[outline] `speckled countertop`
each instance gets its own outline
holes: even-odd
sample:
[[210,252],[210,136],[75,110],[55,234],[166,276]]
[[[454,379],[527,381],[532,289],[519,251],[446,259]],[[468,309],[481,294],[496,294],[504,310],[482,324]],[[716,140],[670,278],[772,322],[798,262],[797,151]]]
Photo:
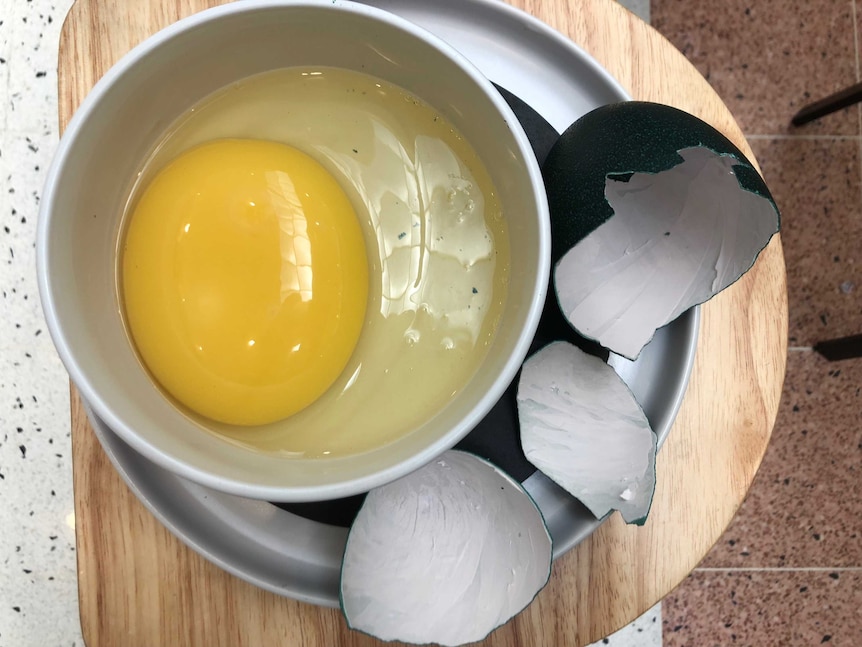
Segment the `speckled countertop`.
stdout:
[[[24,647],[83,646],[78,615],[71,457],[68,377],[48,336],[41,311],[35,273],[35,233],[41,188],[58,141],[56,61],[60,28],[72,0],[6,0],[0,4],[0,220],[4,244],[0,248],[0,289],[3,297],[0,324],[0,498],[0,647]],[[660,610],[656,607],[634,625],[607,639],[610,644],[646,647],[661,644]],[[627,2],[643,15],[648,14],[647,0]]]
[[42,317],[35,275],[35,229],[42,185],[58,140],[56,59],[59,31],[70,0],[3,2],[0,11],[0,205],[4,261],[0,270],[0,289],[3,297],[0,324],[0,537],[0,646],[9,647],[36,645],[82,645],[77,610],[77,592],[71,464],[68,378],[55,352]]

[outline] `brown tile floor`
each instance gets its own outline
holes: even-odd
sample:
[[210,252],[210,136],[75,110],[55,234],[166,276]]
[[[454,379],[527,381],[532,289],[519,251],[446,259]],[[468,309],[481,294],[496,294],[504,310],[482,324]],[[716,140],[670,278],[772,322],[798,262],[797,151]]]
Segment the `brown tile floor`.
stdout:
[[791,128],[790,117],[804,104],[861,80],[859,62],[862,33],[862,0],[651,0],[652,24],[686,54],[721,95],[746,133],[783,215],[782,237],[788,270],[790,354],[781,408],[770,446],[749,496],[725,534],[699,568],[663,602],[664,643],[667,647],[724,645],[789,646],[823,644],[862,647],[862,408],[862,359],[830,364],[809,349],[818,340],[862,332],[862,133],[858,105],[801,128]]
[[775,645],[781,647],[819,645],[828,643],[830,647],[858,647],[861,643],[859,608],[862,603],[862,572],[836,569],[824,571],[746,571],[695,572],[683,586],[665,600],[663,607],[664,628],[663,647],[689,646],[706,647],[733,645],[763,647]]

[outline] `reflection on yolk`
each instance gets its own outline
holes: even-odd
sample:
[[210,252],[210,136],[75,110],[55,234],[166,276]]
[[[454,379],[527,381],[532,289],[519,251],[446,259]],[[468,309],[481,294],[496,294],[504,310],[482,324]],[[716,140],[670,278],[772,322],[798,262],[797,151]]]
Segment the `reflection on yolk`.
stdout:
[[229,424],[252,425],[268,423],[290,416],[320,397],[340,375],[356,345],[364,319],[368,288],[368,264],[360,225],[350,203],[337,181],[314,159],[286,145],[254,140],[219,140],[187,151],[164,168],[144,191],[129,220],[122,260],[122,287],[127,323],[143,362],[166,391],[197,414]]

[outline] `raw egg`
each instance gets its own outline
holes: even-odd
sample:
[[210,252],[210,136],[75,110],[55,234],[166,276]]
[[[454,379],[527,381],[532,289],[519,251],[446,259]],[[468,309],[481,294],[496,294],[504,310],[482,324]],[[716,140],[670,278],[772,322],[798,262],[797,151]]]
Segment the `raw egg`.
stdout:
[[119,264],[127,327],[141,358],[162,390],[184,405],[201,427],[247,449],[292,456],[332,458],[370,451],[410,434],[446,406],[467,384],[492,346],[507,295],[510,266],[507,222],[486,167],[468,141],[441,112],[404,90],[372,75],[326,67],[298,67],[269,71],[224,88],[194,106],[171,125],[145,162],[125,213],[127,247]]
[[368,264],[363,236],[354,209],[338,182],[316,160],[286,144],[248,139],[224,139],[197,146],[181,154],[158,173],[142,193],[129,219],[123,254],[122,283],[127,324],[142,361],[166,392],[196,413],[217,421],[238,425],[260,425],[288,417],[318,399],[340,375],[353,352],[362,330],[368,293]]

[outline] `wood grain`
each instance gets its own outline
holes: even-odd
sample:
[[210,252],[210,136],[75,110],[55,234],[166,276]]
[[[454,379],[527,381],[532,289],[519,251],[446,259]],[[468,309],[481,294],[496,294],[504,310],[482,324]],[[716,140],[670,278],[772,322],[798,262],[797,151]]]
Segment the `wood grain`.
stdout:
[[[776,236],[746,276],[704,307],[695,367],[683,406],[658,460],[658,486],[650,518],[644,528],[626,527],[617,516],[555,564],[551,582],[527,610],[480,644],[496,647],[580,645],[597,640],[626,624],[667,594],[697,565],[728,524],[746,494],[766,448],[777,411],[785,369],[787,313],[785,273],[780,239]],[[291,645],[319,647],[376,645],[378,641],[348,630],[337,612],[287,600],[255,588],[211,565],[173,538],[133,496],[109,464],[90,427],[73,386],[72,426],[81,623],[89,647]],[[611,0],[513,0],[516,4],[552,25],[586,49],[638,99],[663,102],[695,114],[721,130],[753,160],[752,153],[728,109],[695,69],[658,33]],[[62,129],[94,82],[126,51],[155,31],[188,14],[222,2],[214,0],[76,0],[63,26],[59,56],[60,123]]]

